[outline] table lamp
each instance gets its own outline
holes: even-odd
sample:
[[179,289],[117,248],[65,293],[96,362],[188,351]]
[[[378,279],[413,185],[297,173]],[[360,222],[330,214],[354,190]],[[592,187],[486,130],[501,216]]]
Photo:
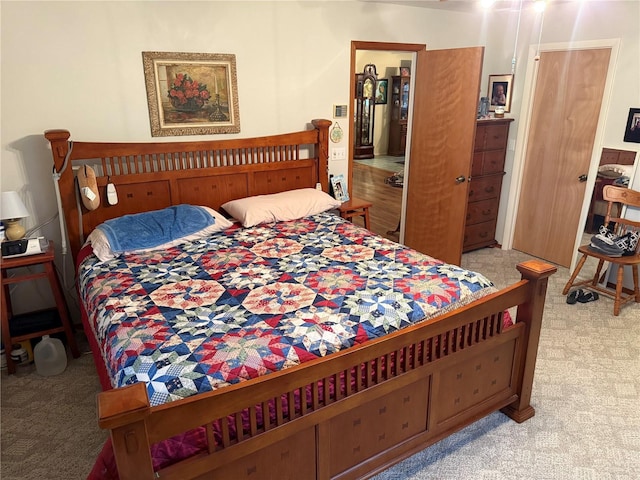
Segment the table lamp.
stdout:
[[6,224],[5,235],[8,240],[19,240],[23,238],[25,234],[25,229],[20,223],[20,219],[29,216],[29,212],[22,201],[18,193],[14,191],[10,191],[1,193],[0,218]]

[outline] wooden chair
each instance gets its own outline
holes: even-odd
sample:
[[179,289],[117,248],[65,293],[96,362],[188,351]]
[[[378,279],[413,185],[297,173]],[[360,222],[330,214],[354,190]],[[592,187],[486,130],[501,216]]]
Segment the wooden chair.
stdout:
[[[563,290],[564,295],[568,294],[571,288],[585,285],[589,289],[594,290],[614,299],[614,316],[619,315],[621,306],[632,301],[640,304],[640,289],[638,271],[638,266],[640,262],[640,243],[639,241],[633,256],[611,257],[593,250],[587,245],[579,246],[578,251],[582,256]],[[603,190],[603,197],[608,203],[605,221],[605,227],[614,222],[615,226],[614,234],[621,235],[629,231],[640,231],[640,222],[611,216],[615,203],[640,209],[640,192],[618,186],[606,185]],[[575,281],[588,257],[598,258],[598,266],[592,279],[581,281]],[[602,284],[604,277],[602,270],[605,263],[618,266],[616,284],[614,289]],[[623,292],[623,281],[624,267],[631,267],[634,289],[632,293]]]

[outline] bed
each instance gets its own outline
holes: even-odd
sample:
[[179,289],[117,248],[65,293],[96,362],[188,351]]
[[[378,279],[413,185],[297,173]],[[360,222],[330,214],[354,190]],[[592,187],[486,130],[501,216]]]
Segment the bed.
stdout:
[[[82,319],[104,391],[98,395],[98,425],[111,434],[90,478],[249,478],[362,478],[371,476],[498,409],[519,423],[534,415],[531,393],[548,278],[557,269],[536,259],[516,266],[523,280],[499,291],[480,275],[442,262],[375,235],[327,211],[248,226],[236,222],[204,238],[155,251],[126,253],[102,263],[84,240],[106,222],[127,216],[185,205],[203,206],[224,213],[223,205],[249,198],[268,199],[293,192],[328,191],[328,120],[313,120],[305,131],[256,138],[145,143],[72,142],[68,130],[50,130],[44,133],[50,143],[72,252],[78,269]],[[245,339],[249,334],[236,323],[251,323],[253,338],[263,338],[256,325],[268,325],[270,348],[260,357],[226,355],[215,372],[194,359],[216,358],[207,342],[220,342],[211,331]],[[91,164],[102,205],[90,211],[80,201],[74,173]],[[157,377],[185,368],[166,361],[171,356],[185,359],[197,377],[186,389],[183,378]],[[119,203],[110,206],[104,199],[109,182],[116,186]],[[133,349],[154,359],[133,373],[137,361]],[[157,279],[164,276],[189,285],[190,290],[175,290],[176,283]],[[192,289],[193,283],[207,280],[217,288]],[[168,338],[170,348],[151,344],[159,337]],[[172,325],[155,323],[169,311]],[[430,292],[420,285],[436,283],[437,288]],[[187,297],[199,304],[195,308],[183,303]],[[277,307],[265,299],[265,295],[278,299]],[[355,324],[355,317],[366,317],[367,323]]]

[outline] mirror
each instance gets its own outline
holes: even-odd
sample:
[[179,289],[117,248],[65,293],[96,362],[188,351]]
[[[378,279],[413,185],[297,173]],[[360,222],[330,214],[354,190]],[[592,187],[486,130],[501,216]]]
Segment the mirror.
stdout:
[[628,186],[630,178],[633,174],[635,168],[636,152],[609,148],[603,148],[600,159],[598,173],[593,190],[584,233],[589,235],[597,233],[599,227],[603,224],[606,211],[606,203],[602,198],[602,191],[605,186],[611,184],[621,186]]

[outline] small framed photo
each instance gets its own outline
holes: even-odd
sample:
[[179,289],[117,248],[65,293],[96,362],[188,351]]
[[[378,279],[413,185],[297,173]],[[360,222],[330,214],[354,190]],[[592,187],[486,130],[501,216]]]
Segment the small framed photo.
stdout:
[[627,123],[624,136],[624,141],[627,142],[640,143],[640,108],[630,108]]
[[345,202],[349,200],[349,196],[344,175],[340,174],[331,176],[331,184],[334,198],[342,202]]
[[400,76],[405,77],[411,76],[410,75],[410,67],[402,67],[401,65],[400,70]]
[[388,87],[388,79],[381,79],[376,82],[375,104],[387,104],[388,96],[387,97]]
[[489,102],[489,111],[494,112],[497,107],[504,107],[504,112],[509,112],[510,110],[513,79],[513,74],[504,74],[500,75],[490,75],[489,78],[488,92]]

